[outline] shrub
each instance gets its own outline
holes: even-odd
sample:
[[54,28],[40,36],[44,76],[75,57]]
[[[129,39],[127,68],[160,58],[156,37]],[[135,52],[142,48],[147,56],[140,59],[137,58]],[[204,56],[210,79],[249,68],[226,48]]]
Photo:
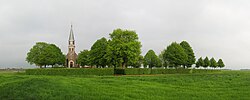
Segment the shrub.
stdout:
[[152,74],[166,74],[167,70],[165,69],[152,69],[151,75]]
[[148,68],[130,68],[122,69],[104,68],[88,68],[90,69],[84,68],[70,68],[72,69],[64,68],[48,68],[46,69],[27,69],[25,73],[25,74],[30,75],[67,75],[97,75],[101,76],[106,75],[112,75],[116,74],[125,75],[136,75],[153,74],[181,74],[198,73],[209,73],[220,72],[221,70],[202,69],[181,69],[183,68],[177,69],[152,69],[152,71]]
[[137,75],[150,74],[150,70],[152,69],[144,68],[126,68],[125,70],[125,74],[128,75]]
[[181,74],[189,74],[191,71],[191,69],[152,69],[152,72],[151,69],[145,68],[128,68],[126,69],[125,70],[125,74],[128,75],[136,75],[151,74],[178,74],[176,73]]
[[178,74],[176,73],[181,74],[189,74],[191,71],[191,69],[152,69],[152,73],[150,74]]
[[147,68],[139,68],[139,75],[146,74],[150,74],[151,73],[151,69]]
[[207,69],[192,69],[192,73],[208,73],[221,72],[221,70],[217,70]]
[[114,70],[114,74],[123,75],[125,75],[125,70],[124,69],[116,68]]
[[101,75],[99,76],[104,75],[113,75],[114,73],[114,69],[112,68],[93,68],[89,69],[81,68],[82,69],[78,68],[73,69],[63,68],[59,68],[53,69],[55,68],[51,68],[47,69],[28,69],[26,70],[26,74],[31,75]]
[[128,75],[138,75],[139,73],[139,68],[126,68],[125,70],[125,74]]
[[175,70],[178,72],[176,73],[183,74],[187,74],[192,73],[192,69],[187,69],[182,68]]

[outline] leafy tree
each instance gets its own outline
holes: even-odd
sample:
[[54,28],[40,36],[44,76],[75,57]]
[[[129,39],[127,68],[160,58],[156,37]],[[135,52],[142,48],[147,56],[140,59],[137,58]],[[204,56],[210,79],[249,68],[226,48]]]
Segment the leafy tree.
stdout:
[[196,64],[196,66],[194,67],[198,68],[204,66],[204,62],[201,56],[197,61]]
[[164,56],[163,54],[164,59],[168,61],[171,68],[171,66],[172,66],[176,68],[179,66],[184,65],[186,62],[188,58],[187,55],[184,50],[180,45],[181,44],[179,44],[175,42],[174,42],[170,45],[169,45],[165,51]]
[[86,66],[91,65],[90,62],[90,52],[88,50],[84,50],[82,51],[78,54],[78,56],[77,63],[81,65],[79,66]]
[[210,67],[215,68],[218,66],[218,65],[215,59],[213,58],[211,58],[210,61]]
[[44,60],[46,59],[45,55],[41,54],[44,52],[45,52],[45,48],[47,45],[47,43],[41,42],[37,42],[39,43],[35,43],[37,44],[33,46],[27,54],[26,61],[31,64],[34,64],[40,67],[41,68],[43,68],[41,67],[45,65],[45,64]]
[[226,66],[224,64],[222,60],[223,59],[219,59],[218,62],[218,67],[222,68]]
[[157,55],[157,63],[156,67],[163,67],[162,62]]
[[132,66],[135,68],[140,68],[144,61],[143,62],[144,59],[142,55],[140,55],[139,58],[139,60],[136,60],[138,61],[133,64],[128,63],[130,64],[127,65]]
[[112,65],[116,67],[119,66],[123,68],[124,68],[129,65],[128,64],[128,63],[132,64],[136,63],[139,59],[141,52],[141,44],[139,41],[139,40],[138,36],[135,31],[125,30],[120,29],[116,29],[110,34],[111,40],[110,40],[108,49],[109,55],[109,60],[112,64]]
[[53,68],[53,65],[57,64],[59,65],[63,65],[65,61],[65,56],[57,46],[53,44],[49,44],[44,42],[37,42],[36,45],[33,46],[27,54],[26,61],[31,64],[34,64],[40,67],[41,69],[43,65],[45,68],[48,65],[52,65]]
[[168,66],[168,61],[164,59],[163,54],[164,56],[165,50],[164,50],[160,52],[162,53],[159,54],[159,59],[161,63],[161,66],[166,67]]
[[50,52],[46,54],[48,55],[46,56],[48,61],[51,63],[47,64],[52,66],[52,67],[56,64],[60,65],[64,65],[65,63],[65,58],[66,58],[64,54],[62,53],[61,49],[54,44],[48,44],[50,45],[46,48],[47,52]]
[[195,64],[195,56],[192,48],[189,44],[188,42],[184,41],[183,40],[180,44],[181,46],[184,50],[187,55],[188,58],[185,64],[183,65],[185,69],[185,66],[190,67],[192,67],[193,64]]
[[158,67],[160,62],[159,63],[159,58],[158,57],[153,50],[149,50],[144,57],[144,66],[150,66],[148,67],[152,69],[152,67]]
[[204,64],[203,67],[206,68],[209,66],[210,66],[210,61],[207,56],[204,60]]
[[108,66],[108,58],[106,58],[107,56],[106,57],[108,47],[108,43],[107,39],[103,37],[103,38],[100,39],[95,42],[91,48],[90,53],[90,60],[91,64],[96,66],[98,67],[102,67],[104,68],[107,64]]

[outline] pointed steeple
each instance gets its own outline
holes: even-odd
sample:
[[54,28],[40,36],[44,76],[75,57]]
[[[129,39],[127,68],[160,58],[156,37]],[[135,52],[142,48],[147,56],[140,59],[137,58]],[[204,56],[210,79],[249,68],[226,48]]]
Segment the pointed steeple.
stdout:
[[69,41],[74,41],[74,36],[72,27],[73,27],[71,23],[71,28],[70,32]]
[[75,42],[74,37],[72,24],[71,23],[70,36],[69,34],[68,48],[68,53],[66,57],[66,65],[70,68],[74,67],[78,67],[76,60],[77,59],[77,55],[75,51]]

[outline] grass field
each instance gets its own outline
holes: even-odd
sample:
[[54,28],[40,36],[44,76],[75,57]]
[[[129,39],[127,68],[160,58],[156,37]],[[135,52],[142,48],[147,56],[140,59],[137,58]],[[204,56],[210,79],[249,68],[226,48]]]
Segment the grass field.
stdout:
[[250,71],[223,71],[219,73],[207,74],[170,74],[166,75],[144,76],[45,76],[25,75],[18,73],[10,73],[8,72],[0,73],[0,100],[9,99],[23,99],[27,100],[34,99],[53,99],[78,100],[82,99],[89,100],[97,99],[106,100],[119,100],[123,99],[127,100],[136,99],[161,100],[172,99],[181,99],[185,100],[192,99],[202,100],[207,99],[215,99],[213,100],[222,99],[229,99],[233,100],[238,99],[250,99]]

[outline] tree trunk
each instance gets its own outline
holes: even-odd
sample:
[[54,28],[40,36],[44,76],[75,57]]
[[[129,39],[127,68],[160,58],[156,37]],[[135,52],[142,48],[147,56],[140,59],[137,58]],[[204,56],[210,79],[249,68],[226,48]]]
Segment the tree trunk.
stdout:
[[152,66],[150,67],[151,71],[150,69],[150,74],[152,74]]
[[122,69],[125,69],[126,65],[126,63],[123,63],[122,65]]

